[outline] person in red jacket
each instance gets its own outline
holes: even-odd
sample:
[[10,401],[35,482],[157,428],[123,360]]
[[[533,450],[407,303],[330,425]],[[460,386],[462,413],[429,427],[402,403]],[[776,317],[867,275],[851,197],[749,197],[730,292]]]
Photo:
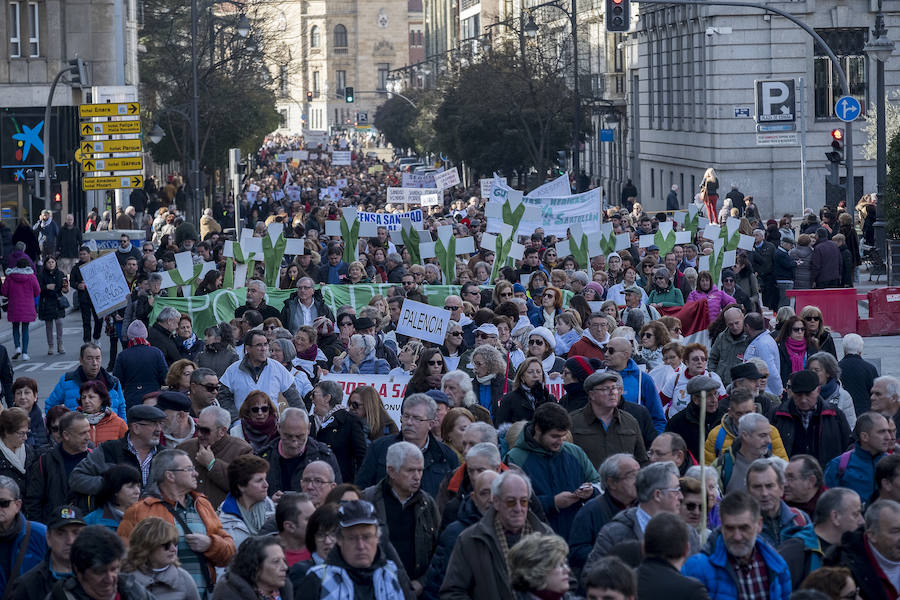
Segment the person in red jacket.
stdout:
[[588,327],[584,330],[581,338],[573,343],[567,356],[571,358],[575,356],[583,356],[589,358],[596,358],[603,360],[607,342],[609,341],[609,323],[605,314],[601,313],[592,313],[588,321]]

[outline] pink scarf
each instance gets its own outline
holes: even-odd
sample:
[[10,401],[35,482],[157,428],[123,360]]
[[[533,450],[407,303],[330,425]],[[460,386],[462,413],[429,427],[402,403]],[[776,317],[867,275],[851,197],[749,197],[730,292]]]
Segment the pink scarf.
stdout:
[[806,340],[795,340],[789,337],[785,339],[785,345],[791,364],[791,371],[792,373],[800,371],[805,368],[805,361],[807,348],[807,344]]

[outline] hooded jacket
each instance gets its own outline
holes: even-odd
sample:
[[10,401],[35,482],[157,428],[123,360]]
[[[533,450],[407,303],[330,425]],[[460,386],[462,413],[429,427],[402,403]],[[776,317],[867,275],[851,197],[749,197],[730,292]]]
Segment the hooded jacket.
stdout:
[[697,301],[706,298],[710,322],[711,324],[718,317],[724,307],[737,302],[735,298],[723,291],[713,284],[709,292],[702,292],[697,289],[692,290],[685,302]]
[[8,298],[7,318],[12,323],[27,323],[34,322],[37,318],[37,314],[34,299],[40,295],[40,286],[32,268],[28,267],[22,268],[12,268],[7,270],[5,279],[0,288],[0,294]]
[[657,433],[662,433],[666,426],[666,420],[657,388],[652,378],[641,370],[633,359],[629,359],[625,369],[618,371],[623,381],[623,395],[627,401],[644,406],[648,409],[653,420]]

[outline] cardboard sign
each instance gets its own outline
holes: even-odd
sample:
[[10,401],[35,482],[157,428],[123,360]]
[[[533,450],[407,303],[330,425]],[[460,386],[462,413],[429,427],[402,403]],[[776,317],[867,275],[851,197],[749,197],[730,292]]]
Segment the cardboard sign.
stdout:
[[434,182],[437,189],[442,190],[459,184],[460,180],[457,167],[455,167],[451,170],[438,173],[434,173]]
[[420,204],[422,195],[433,193],[433,191],[425,188],[416,188],[390,187],[387,190],[387,202],[394,204]]
[[444,341],[447,331],[447,326],[451,315],[450,311],[422,303],[406,299],[403,303],[396,330],[398,334],[407,336],[441,345]]
[[351,166],[351,151],[334,151],[332,154],[332,165],[337,166]]
[[103,317],[126,305],[127,297],[130,291],[115,252],[102,256],[81,267],[81,273],[91,300],[98,316]]
[[409,173],[402,173],[401,178],[401,186],[405,188],[426,188],[435,189],[434,173],[425,174]]
[[442,200],[441,195],[435,194],[425,194],[420,197],[422,206],[437,206],[442,205]]
[[322,380],[334,381],[341,385],[343,393],[343,403],[346,407],[350,394],[359,386],[373,386],[378,392],[385,409],[389,415],[400,428],[401,407],[405,396],[405,391],[411,376],[399,376],[391,377],[387,375],[334,374],[323,375]]
[[495,180],[496,180],[505,185],[507,184],[507,178],[503,177],[499,177],[495,178],[490,178],[480,179],[479,181],[481,193],[481,197],[484,199],[489,199],[491,196],[491,190]]

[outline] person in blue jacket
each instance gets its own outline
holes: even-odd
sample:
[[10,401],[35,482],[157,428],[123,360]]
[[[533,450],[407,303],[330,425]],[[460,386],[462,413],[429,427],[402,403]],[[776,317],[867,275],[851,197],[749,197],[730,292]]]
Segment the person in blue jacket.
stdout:
[[825,471],[825,484],[827,488],[844,487],[854,490],[862,498],[871,498],[875,488],[875,466],[885,456],[885,452],[893,448],[896,442],[885,417],[875,412],[868,412],[858,416],[854,430],[856,442],[854,447],[832,459],[827,465]]
[[522,429],[513,448],[506,455],[506,464],[519,466],[530,477],[534,491],[548,519],[548,523],[557,534],[567,539],[576,515],[585,502],[591,499],[598,492],[592,484],[600,481],[600,476],[583,450],[577,445],[563,441],[572,426],[569,414],[560,404],[549,402],[541,405],[535,410],[533,419]]
[[45,559],[48,549],[46,538],[46,526],[40,523],[26,520],[21,510],[22,504],[20,488],[10,477],[0,476],[0,557],[6,557],[0,563],[0,596],[5,594],[7,586],[12,584],[15,579],[39,564]]
[[126,420],[125,402],[121,384],[117,378],[102,368],[102,353],[99,345],[89,342],[81,346],[79,358],[80,364],[76,369],[62,375],[59,381],[46,400],[44,406],[45,412],[54,406],[63,404],[68,408],[73,411],[79,407],[80,391],[81,384],[90,380],[99,380],[104,383],[110,394],[110,407],[121,419]]
[[637,363],[632,359],[633,349],[631,342],[624,338],[612,338],[608,341],[605,357],[608,368],[619,373],[623,382],[623,395],[626,401],[646,407],[650,413],[657,433],[664,433],[667,423],[657,388],[652,378],[638,367]]
[[[765,571],[768,586],[765,596],[770,600],[789,600],[792,590],[790,572],[785,561],[775,550],[758,537],[762,529],[762,515],[758,502],[744,490],[726,495],[719,506],[722,527],[712,535],[700,553],[690,557],[682,568],[682,573],[687,576],[697,578],[705,585],[710,597],[719,600],[737,600],[740,596],[738,578],[752,576],[754,571]],[[745,569],[735,568],[735,564],[750,567]]]

